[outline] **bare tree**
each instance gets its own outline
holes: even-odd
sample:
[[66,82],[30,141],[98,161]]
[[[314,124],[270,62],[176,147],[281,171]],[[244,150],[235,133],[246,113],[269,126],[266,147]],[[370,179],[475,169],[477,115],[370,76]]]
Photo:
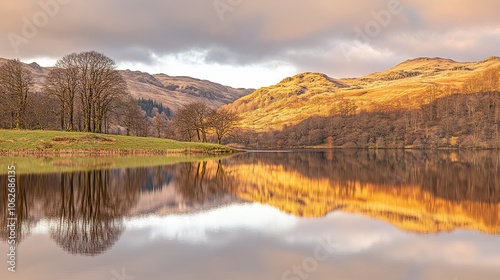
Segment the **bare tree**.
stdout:
[[184,140],[192,141],[192,139],[194,136],[196,130],[195,125],[194,115],[191,112],[187,106],[185,106],[179,110],[176,114],[174,118],[174,126],[176,130]]
[[210,127],[210,115],[214,112],[207,105],[201,102],[194,102],[196,103],[191,103],[184,106],[176,113],[174,120],[174,124],[179,133],[185,138],[192,140],[193,136],[196,135],[199,142],[207,142],[207,133]]
[[198,140],[202,142],[207,142],[207,130],[211,127],[210,120],[209,116],[213,113],[213,110],[208,107],[205,103],[201,102],[197,102],[195,103],[189,104],[190,109],[191,108],[194,115],[195,126],[197,134]]
[[105,119],[109,112],[115,109],[120,99],[128,94],[126,83],[120,74],[116,69],[115,62],[103,54],[93,51],[78,54],[76,58],[79,71],[79,93],[83,114],[84,130],[94,132],[102,132]]
[[79,80],[78,79],[78,70],[77,61],[78,55],[73,53],[62,58],[56,63],[56,67],[50,71],[45,81],[43,91],[45,93],[54,97],[58,100],[59,105],[59,109],[57,113],[60,117],[60,121],[61,129],[70,131],[74,129],[75,97],[78,91]]
[[231,133],[237,126],[240,119],[237,114],[226,109],[222,108],[214,112],[210,117],[209,123],[214,130],[218,140],[218,144],[221,144],[223,138]]
[[121,121],[120,126],[121,124],[125,128],[127,136],[132,135],[138,136],[140,135],[144,135],[143,131],[147,127],[147,123],[146,119],[145,112],[141,109],[136,100],[131,97],[127,97],[122,100],[121,110],[118,111],[121,116]]
[[17,129],[24,128],[24,119],[26,110],[28,103],[28,95],[33,84],[33,80],[31,72],[27,69],[21,61],[17,59],[12,59],[0,66],[0,90],[2,102],[10,105],[10,112],[14,123],[13,126]]
[[167,117],[165,113],[163,112],[160,114],[158,113],[156,108],[153,110],[156,110],[155,116],[152,118],[152,122],[158,138],[159,138],[162,136],[162,132],[166,129],[167,125]]

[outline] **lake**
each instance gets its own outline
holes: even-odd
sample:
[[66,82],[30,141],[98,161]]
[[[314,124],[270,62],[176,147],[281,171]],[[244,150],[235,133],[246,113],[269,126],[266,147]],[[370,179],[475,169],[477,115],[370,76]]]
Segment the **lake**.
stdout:
[[[500,153],[488,151],[434,151],[430,152],[383,150],[373,151],[351,150],[303,150],[305,151],[250,152],[224,158],[149,167],[115,168],[105,165],[60,172],[24,173],[18,168],[15,208],[16,228],[12,236],[7,215],[1,215],[0,248],[4,260],[0,279],[81,279],[130,280],[134,279],[213,280],[275,279],[304,280],[353,280],[362,279],[405,280],[434,279],[439,280],[500,279]],[[0,177],[0,207],[6,214],[8,206],[8,177],[5,171]],[[8,272],[9,236],[17,241],[16,273]]]

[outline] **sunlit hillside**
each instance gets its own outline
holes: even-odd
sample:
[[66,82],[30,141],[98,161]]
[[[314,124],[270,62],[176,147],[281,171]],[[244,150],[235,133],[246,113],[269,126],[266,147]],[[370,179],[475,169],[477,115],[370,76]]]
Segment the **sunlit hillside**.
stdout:
[[337,108],[340,102],[352,101],[356,112],[363,110],[370,111],[390,110],[397,108],[406,108],[413,109],[429,103],[434,99],[442,97],[455,93],[464,93],[464,82],[481,76],[486,70],[500,67],[500,57],[492,57],[483,61],[477,62],[456,62],[452,60],[439,58],[420,58],[406,61],[394,67],[383,72],[371,74],[360,78],[342,79],[334,79],[319,73],[304,73],[285,79],[276,85],[260,89],[249,95],[243,97],[226,107],[242,116],[242,127],[261,131],[272,129],[279,129],[286,125],[296,124],[312,116],[326,116],[330,114],[331,110]]

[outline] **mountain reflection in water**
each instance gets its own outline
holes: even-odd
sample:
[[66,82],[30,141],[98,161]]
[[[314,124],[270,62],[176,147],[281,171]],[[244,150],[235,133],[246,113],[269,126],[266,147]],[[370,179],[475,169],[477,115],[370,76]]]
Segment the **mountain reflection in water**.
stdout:
[[[56,174],[32,174],[19,176],[17,193],[18,241],[22,242],[42,220],[47,224],[51,239],[70,254],[95,256],[106,252],[118,241],[125,228],[123,221],[128,218],[154,214],[162,216],[197,212],[235,203],[256,202],[271,206],[281,211],[301,217],[322,217],[333,211],[339,211],[360,214],[380,220],[386,221],[403,230],[421,233],[430,233],[466,229],[492,234],[500,234],[500,158],[497,152],[440,152],[436,153],[391,151],[332,151],[328,150],[280,153],[247,153],[216,161],[185,163],[159,167],[109,170],[95,170]],[[0,215],[1,238],[4,242],[8,236],[6,215]],[[6,210],[7,188],[0,188],[0,207]],[[0,185],[7,185],[7,175],[0,175]]]

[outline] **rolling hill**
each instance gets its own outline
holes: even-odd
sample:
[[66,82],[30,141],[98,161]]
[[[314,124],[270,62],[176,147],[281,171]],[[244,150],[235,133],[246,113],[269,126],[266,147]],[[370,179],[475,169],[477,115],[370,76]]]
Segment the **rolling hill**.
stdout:
[[495,68],[500,68],[500,57],[491,57],[479,62],[457,62],[449,59],[437,58],[419,58],[406,61],[388,70],[358,78],[334,79],[324,74],[318,73],[304,73],[285,79],[276,85],[259,89],[249,95],[245,96],[226,106],[230,111],[238,112],[243,119],[242,126],[257,131],[265,131],[271,129],[280,129],[287,125],[293,125],[313,116],[328,116],[331,110],[336,108],[341,101],[348,101],[354,104],[358,112],[364,110],[370,112],[398,108],[414,109],[431,102],[430,90],[433,86],[437,89],[432,98],[438,98],[455,93],[461,93],[464,82],[483,73],[488,69]]
[[[228,104],[239,98],[251,93],[254,89],[237,89],[208,81],[187,77],[179,77],[169,76],[165,74],[151,74],[143,72],[126,70],[119,71],[126,82],[131,95],[135,98],[151,99],[164,105],[175,111],[183,105],[193,102],[201,101],[213,108],[217,108],[225,104]],[[42,67],[35,62],[26,65],[33,75],[34,79],[33,91],[41,92],[44,81],[50,70],[50,67]],[[0,58],[0,64],[6,59]]]

